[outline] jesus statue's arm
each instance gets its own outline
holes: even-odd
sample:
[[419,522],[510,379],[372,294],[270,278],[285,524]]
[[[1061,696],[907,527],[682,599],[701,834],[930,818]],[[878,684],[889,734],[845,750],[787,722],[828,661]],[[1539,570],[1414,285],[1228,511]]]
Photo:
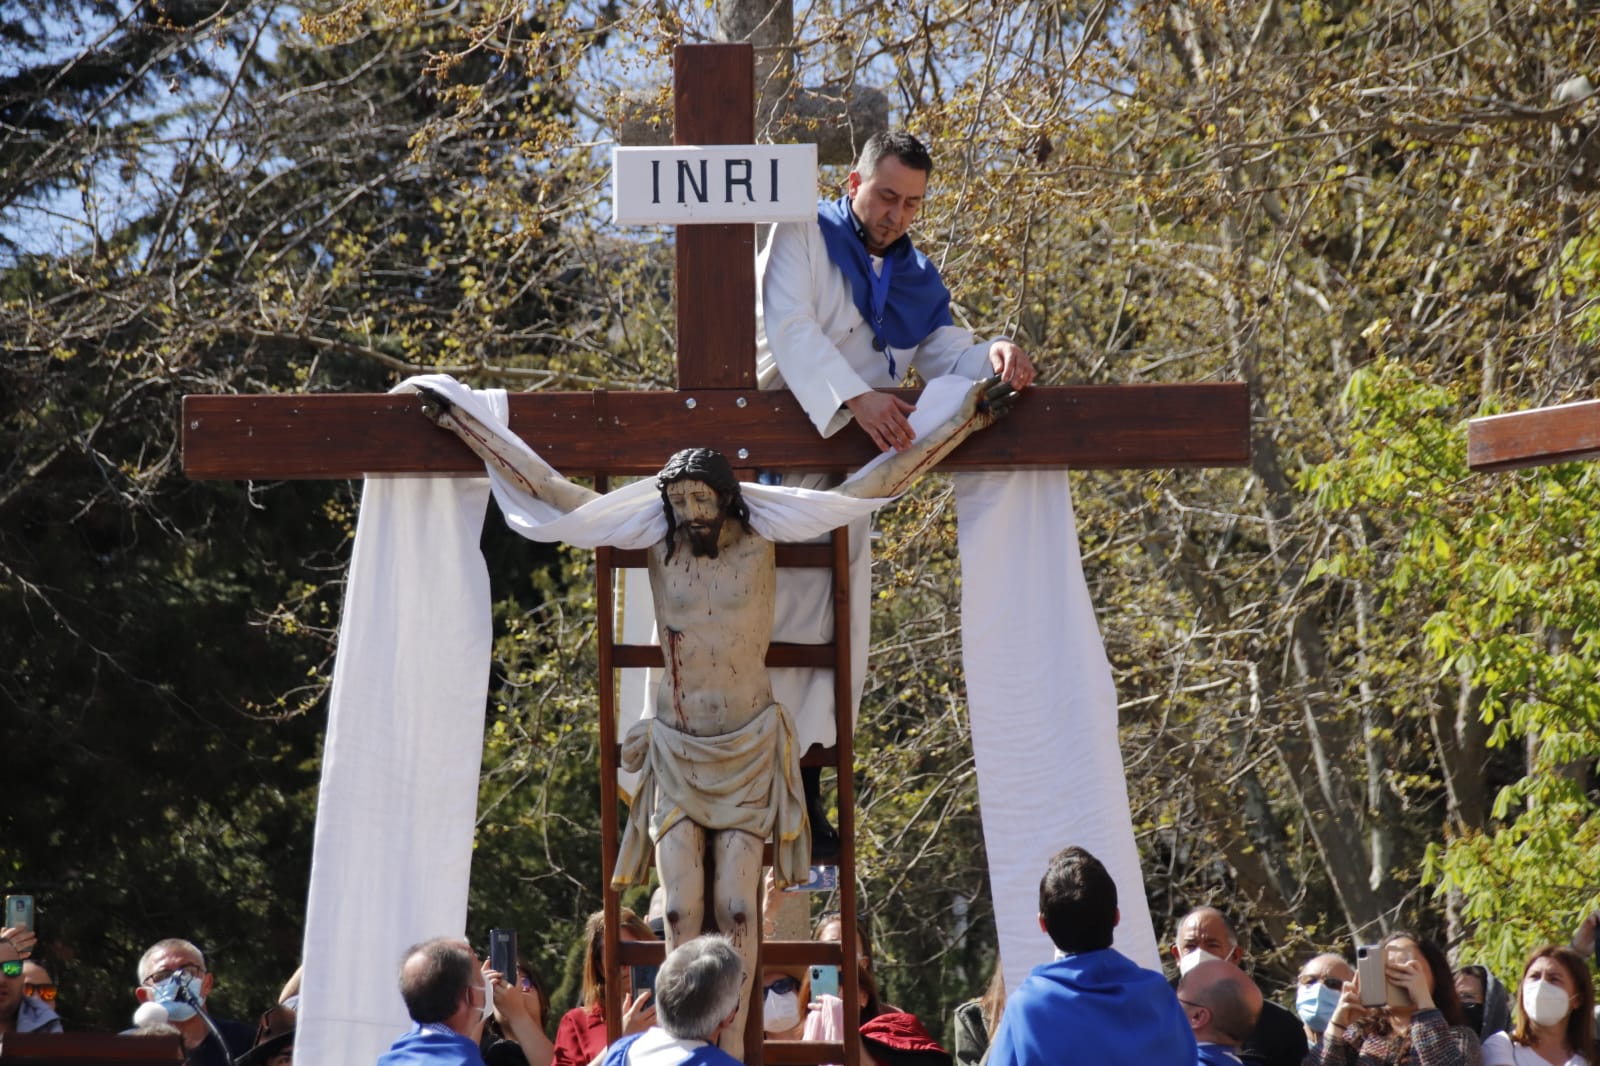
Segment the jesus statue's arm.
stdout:
[[992,424],[1005,414],[1015,393],[1011,386],[996,376],[974,382],[956,411],[941,424],[919,435],[902,451],[889,453],[832,491],[856,498],[892,497],[898,495],[935,466],[971,434]]
[[531,495],[565,513],[598,498],[600,494],[570,481],[529,452],[517,450],[472,414],[438,390],[424,385],[416,385],[422,412],[435,424],[454,433],[483,461]]

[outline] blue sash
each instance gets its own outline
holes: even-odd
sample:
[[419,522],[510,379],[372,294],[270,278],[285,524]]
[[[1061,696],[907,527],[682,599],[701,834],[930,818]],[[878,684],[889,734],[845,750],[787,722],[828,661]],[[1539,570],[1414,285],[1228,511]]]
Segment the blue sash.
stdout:
[[935,266],[913,246],[907,234],[886,249],[881,275],[874,272],[860,226],[849,205],[848,195],[834,200],[819,201],[818,221],[831,261],[841,269],[851,286],[853,302],[874,332],[874,348],[885,353],[891,379],[899,376],[891,348],[914,349],[941,326],[953,325],[949,294]]

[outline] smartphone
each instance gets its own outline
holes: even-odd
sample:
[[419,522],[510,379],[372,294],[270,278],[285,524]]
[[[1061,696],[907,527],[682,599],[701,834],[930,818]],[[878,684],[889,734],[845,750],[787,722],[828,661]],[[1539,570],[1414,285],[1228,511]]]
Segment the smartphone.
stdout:
[[500,973],[509,985],[516,987],[518,978],[517,969],[518,947],[516,930],[492,928],[489,932],[489,954],[490,968]]
[[652,994],[652,1002],[654,997],[654,985],[659,967],[655,965],[635,965],[630,967],[630,977],[632,993],[636,1001],[641,992],[649,990]]
[[7,928],[34,930],[34,897],[30,895],[8,895],[5,899],[5,906],[3,926]]
[[814,865],[809,868],[809,878],[803,883],[789,886],[784,892],[823,892],[836,890],[838,886],[838,866],[828,865]]
[[812,965],[810,969],[810,991],[813,999],[824,994],[839,996],[839,967],[831,965]]
[[1361,996],[1361,1005],[1365,1007],[1383,1007],[1389,1002],[1387,982],[1385,971],[1385,953],[1379,945],[1360,945],[1356,951],[1356,967]]

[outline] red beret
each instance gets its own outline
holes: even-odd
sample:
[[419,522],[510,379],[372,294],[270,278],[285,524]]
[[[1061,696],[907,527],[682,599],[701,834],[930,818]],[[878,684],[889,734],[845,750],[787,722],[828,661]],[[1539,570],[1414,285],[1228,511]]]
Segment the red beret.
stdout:
[[934,1041],[918,1018],[906,1012],[888,1012],[861,1024],[860,1035],[875,1059],[892,1066],[903,1064],[915,1064],[919,1066],[936,1062],[948,1064],[951,1060],[947,1051]]

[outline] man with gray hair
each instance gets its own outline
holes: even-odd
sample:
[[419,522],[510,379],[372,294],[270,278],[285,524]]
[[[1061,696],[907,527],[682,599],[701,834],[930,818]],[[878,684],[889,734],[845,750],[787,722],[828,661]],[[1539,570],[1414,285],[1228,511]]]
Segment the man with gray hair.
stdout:
[[615,1042],[605,1053],[601,1066],[732,1066],[739,1061],[715,1045],[719,1035],[734,1023],[739,1011],[743,975],[742,957],[726,937],[705,934],[670,951],[656,976],[655,993],[658,1026]]
[[401,966],[399,980],[401,994],[415,1027],[398,1038],[378,1060],[378,1066],[484,1066],[478,1043],[483,1027],[493,1008],[492,993],[475,953],[465,941],[441,936],[419,943],[408,949]]
[[141,1004],[154,1005],[140,1008],[135,1024],[167,1023],[176,1029],[183,1039],[187,1063],[191,1066],[223,1066],[250,1049],[254,1038],[254,1030],[240,1021],[210,1018],[205,1008],[206,1001],[214,986],[214,975],[208,972],[205,957],[195,944],[179,937],[157,941],[142,956],[137,966],[138,986],[134,993]]

